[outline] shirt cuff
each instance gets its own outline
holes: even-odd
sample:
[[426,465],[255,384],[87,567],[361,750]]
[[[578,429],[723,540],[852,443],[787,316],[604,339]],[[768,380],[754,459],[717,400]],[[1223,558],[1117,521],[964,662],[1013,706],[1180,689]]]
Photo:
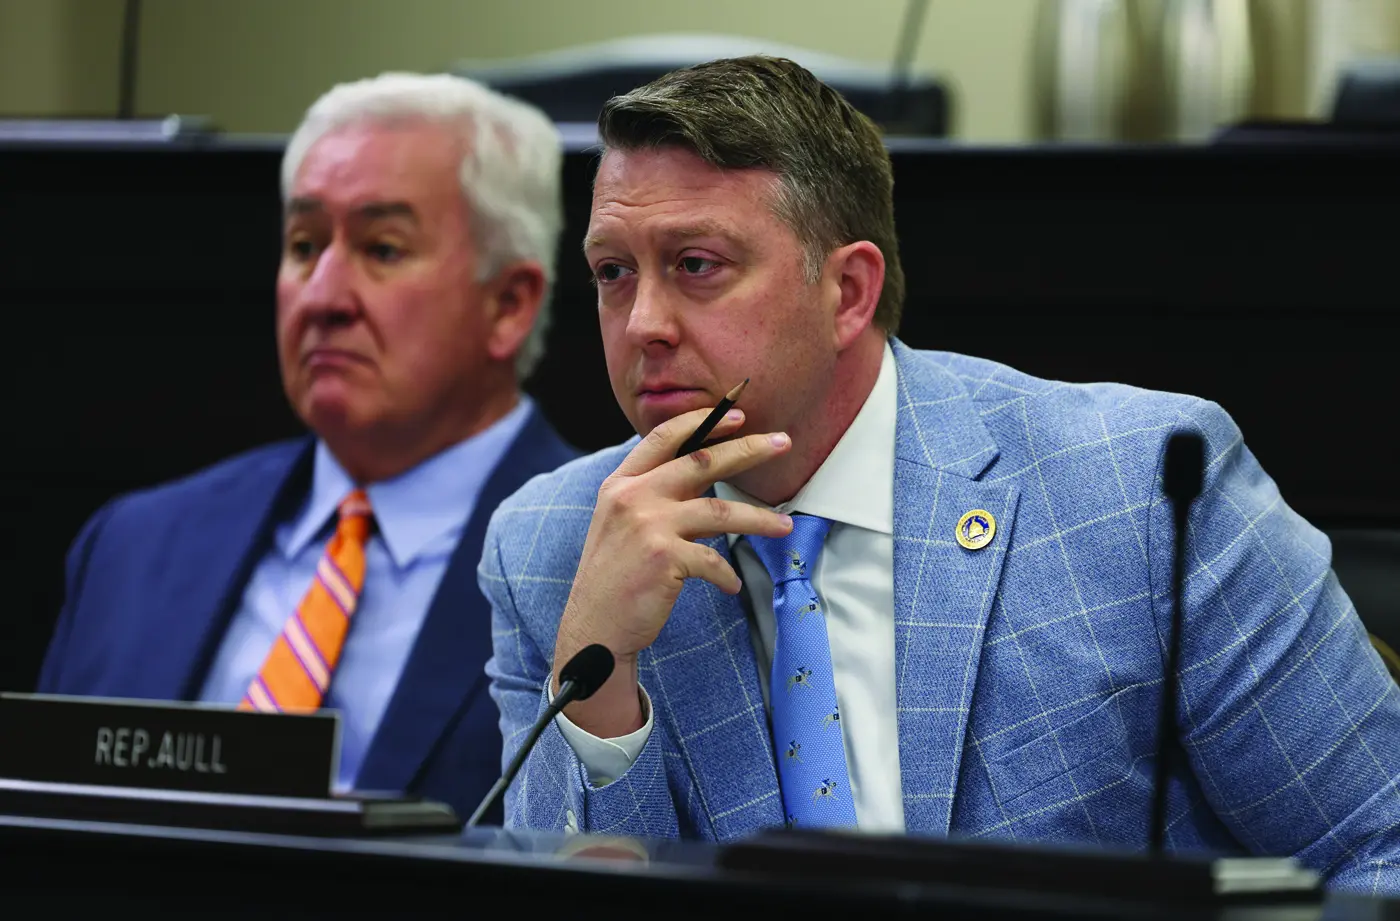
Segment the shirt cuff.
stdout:
[[[648,740],[653,726],[653,711],[650,699],[644,687],[638,685],[646,718],[644,725],[630,734],[612,739],[601,739],[576,726],[561,712],[554,717],[559,730],[586,769],[592,786],[601,787],[608,785],[627,771],[640,755]],[[549,701],[553,703],[552,684],[551,680],[548,687]]]

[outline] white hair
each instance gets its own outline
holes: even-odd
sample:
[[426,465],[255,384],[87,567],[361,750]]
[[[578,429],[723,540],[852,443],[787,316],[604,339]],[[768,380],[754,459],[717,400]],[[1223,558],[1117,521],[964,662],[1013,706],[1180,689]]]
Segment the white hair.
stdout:
[[555,258],[563,221],[561,191],[562,144],[558,130],[544,113],[530,105],[494,91],[473,80],[449,74],[384,73],[377,77],[337,85],[313,103],[287,145],[282,164],[281,181],[284,200],[288,198],[304,156],[319,139],[336,129],[367,121],[391,122],[421,118],[461,132],[467,148],[459,172],[461,190],[472,217],[481,265],[480,280],[489,280],[512,260],[538,261],[546,278],[544,296],[535,324],[515,360],[518,379],[527,378],[542,355],[555,276]]

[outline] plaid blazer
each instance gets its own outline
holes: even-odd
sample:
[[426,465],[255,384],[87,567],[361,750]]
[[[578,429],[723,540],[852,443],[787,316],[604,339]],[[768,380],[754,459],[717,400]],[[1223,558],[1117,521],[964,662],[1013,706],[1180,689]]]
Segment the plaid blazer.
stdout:
[[[1189,519],[1177,734],[1190,764],[1175,771],[1169,786],[1168,846],[1180,851],[1290,855],[1323,874],[1333,888],[1400,894],[1400,694],[1331,569],[1328,539],[1288,507],[1224,410],[1207,400],[1117,385],[1050,383],[989,361],[949,353],[914,351],[893,340],[898,370],[893,584],[900,767],[906,828],[912,834],[1143,849],[1146,844],[1171,593],[1173,510],[1160,491],[1165,442],[1175,431],[1198,431],[1208,446],[1206,480]],[[598,788],[552,723],[506,797],[510,827],[723,840],[784,823],[773,750],[743,603],[699,580],[689,581],[655,643],[639,657],[640,677],[655,707],[654,730],[636,763],[612,784]],[[497,509],[488,532],[478,579],[493,608],[494,654],[487,666],[509,760],[544,707],[555,638],[601,482],[620,463],[635,439],[535,478]],[[959,517],[972,508],[991,511],[998,527],[990,546],[969,552],[953,539]],[[726,540],[707,541],[728,556]]]

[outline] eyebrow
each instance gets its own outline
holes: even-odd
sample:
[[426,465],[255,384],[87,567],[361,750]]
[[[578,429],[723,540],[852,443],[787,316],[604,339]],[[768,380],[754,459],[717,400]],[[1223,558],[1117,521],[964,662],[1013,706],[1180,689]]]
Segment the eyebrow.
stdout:
[[[409,203],[401,201],[377,201],[363,204],[353,209],[352,215],[365,220],[375,220],[390,217],[405,217],[417,222],[417,213]],[[303,215],[324,212],[324,204],[317,198],[292,198],[287,207],[288,215]]]
[[[715,221],[702,219],[691,223],[663,229],[656,235],[669,240],[684,240],[710,236],[719,237],[737,245],[742,245],[737,235],[726,225]],[[605,234],[588,234],[583,241],[583,250],[607,244],[609,237]]]

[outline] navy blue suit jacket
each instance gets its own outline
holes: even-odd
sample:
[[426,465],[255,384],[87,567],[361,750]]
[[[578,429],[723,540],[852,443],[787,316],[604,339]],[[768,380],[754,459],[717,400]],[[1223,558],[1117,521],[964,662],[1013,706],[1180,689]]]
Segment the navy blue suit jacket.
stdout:
[[[167,700],[194,700],[253,571],[270,546],[276,525],[294,512],[310,485],[314,441],[308,437],[261,447],[178,481],[113,499],[86,523],[68,554],[65,603],[38,682],[40,693]],[[501,748],[497,708],[489,696],[483,667],[492,650],[490,607],[478,588],[476,575],[487,523],[494,509],[526,481],[578,456],[535,409],[488,479],[429,608],[426,619],[358,777],[358,788],[409,792],[448,803],[465,818],[500,774]]]

